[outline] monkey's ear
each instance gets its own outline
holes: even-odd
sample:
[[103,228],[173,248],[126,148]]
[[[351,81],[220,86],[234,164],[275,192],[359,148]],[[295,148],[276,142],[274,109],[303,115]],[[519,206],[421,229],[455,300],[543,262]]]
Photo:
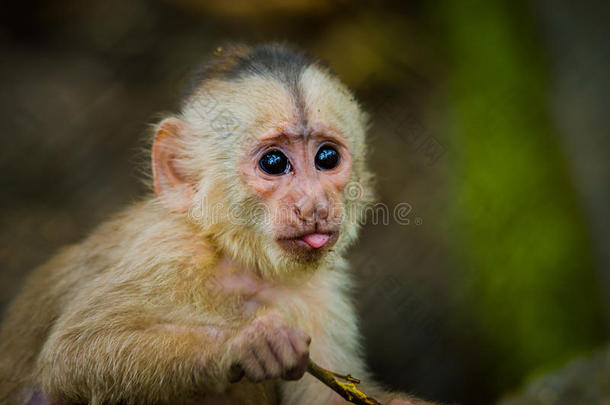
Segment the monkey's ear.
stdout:
[[157,128],[152,149],[152,164],[155,192],[167,208],[176,212],[185,212],[192,206],[194,193],[194,182],[185,169],[181,143],[184,139],[188,130],[187,125],[177,118],[167,118],[160,123]]

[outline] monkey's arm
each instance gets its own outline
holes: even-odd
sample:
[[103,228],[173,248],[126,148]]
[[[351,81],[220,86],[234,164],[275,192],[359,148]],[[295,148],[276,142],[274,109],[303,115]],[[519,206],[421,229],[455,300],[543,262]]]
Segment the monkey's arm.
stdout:
[[216,327],[159,323],[151,316],[119,306],[116,310],[99,313],[77,313],[70,317],[60,318],[43,348],[38,361],[39,379],[42,390],[53,397],[96,403],[113,403],[121,401],[144,403],[160,403],[175,402],[208,392],[221,392],[229,382],[229,369],[231,361],[225,354],[227,342],[222,329]]

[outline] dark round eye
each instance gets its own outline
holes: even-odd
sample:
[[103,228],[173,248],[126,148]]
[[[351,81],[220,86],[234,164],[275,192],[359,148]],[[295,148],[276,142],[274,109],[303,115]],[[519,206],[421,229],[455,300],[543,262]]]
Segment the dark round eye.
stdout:
[[315,158],[315,163],[317,168],[321,170],[329,170],[335,168],[338,164],[340,159],[340,155],[336,149],[329,145],[323,145],[318,151]]
[[290,163],[287,157],[281,152],[277,150],[273,150],[268,152],[260,159],[259,164],[262,170],[269,174],[276,175],[284,174],[289,172],[291,168]]

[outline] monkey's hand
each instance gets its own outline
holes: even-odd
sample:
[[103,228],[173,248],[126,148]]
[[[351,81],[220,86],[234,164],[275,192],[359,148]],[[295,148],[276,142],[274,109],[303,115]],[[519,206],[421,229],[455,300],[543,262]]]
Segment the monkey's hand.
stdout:
[[253,382],[259,382],[267,379],[282,378],[288,380],[295,380],[302,377],[307,367],[309,356],[309,346],[311,339],[305,332],[293,326],[288,325],[278,313],[270,313],[257,317],[240,331],[234,339],[230,347],[231,356],[234,360],[231,369],[230,379],[234,382],[239,380],[244,376]]

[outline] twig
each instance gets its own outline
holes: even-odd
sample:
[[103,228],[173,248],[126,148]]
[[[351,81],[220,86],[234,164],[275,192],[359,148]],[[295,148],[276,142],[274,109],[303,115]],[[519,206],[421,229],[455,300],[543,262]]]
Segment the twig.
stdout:
[[[360,383],[360,380],[355,378],[350,375],[341,375],[325,369],[319,366],[310,359],[308,364],[307,371],[323,383],[335,391],[346,400],[358,405],[382,405],[378,401],[362,392],[355,386]],[[338,381],[338,379],[344,380],[347,382]]]

